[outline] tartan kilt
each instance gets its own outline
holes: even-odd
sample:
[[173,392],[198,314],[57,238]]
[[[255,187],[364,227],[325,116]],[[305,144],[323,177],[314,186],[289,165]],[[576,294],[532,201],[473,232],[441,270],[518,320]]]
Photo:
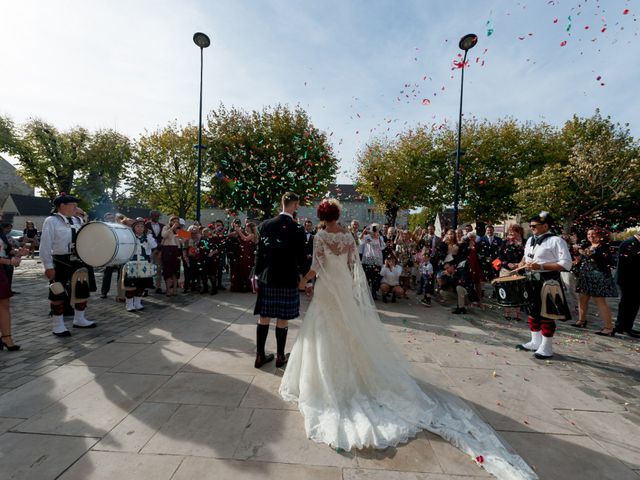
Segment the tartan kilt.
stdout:
[[297,318],[299,314],[300,299],[297,287],[290,288],[288,287],[271,287],[259,281],[258,286],[258,294],[254,314],[267,318],[275,318],[285,320],[289,320]]

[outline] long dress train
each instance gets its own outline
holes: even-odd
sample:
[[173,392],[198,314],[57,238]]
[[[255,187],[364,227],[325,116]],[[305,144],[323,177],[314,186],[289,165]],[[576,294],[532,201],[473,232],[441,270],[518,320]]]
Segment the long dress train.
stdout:
[[424,392],[410,375],[408,364],[382,324],[372,300],[352,236],[348,233],[333,233],[321,231],[314,237],[314,255],[312,269],[318,273],[315,291],[289,359],[279,392],[284,399],[297,402],[304,419],[308,438],[348,451],[367,447],[384,448],[405,442],[424,429],[439,435],[475,459],[482,457],[482,467],[500,479],[534,479],[538,478],[524,460],[506,447],[494,430],[456,396],[434,389]]

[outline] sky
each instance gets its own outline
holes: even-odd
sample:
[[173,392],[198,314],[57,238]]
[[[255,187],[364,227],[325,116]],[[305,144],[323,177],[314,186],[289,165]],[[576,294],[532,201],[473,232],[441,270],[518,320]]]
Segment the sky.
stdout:
[[456,125],[460,98],[459,39],[468,32],[479,35],[477,46],[470,50],[465,75],[463,115],[492,120],[506,117],[560,126],[574,115],[590,116],[598,109],[640,136],[640,114],[635,97],[638,77],[640,0],[531,0],[527,1],[415,0],[332,0],[312,2],[285,0],[0,0],[0,115],[9,115],[17,124],[37,116],[63,130],[79,125],[90,129],[113,128],[134,138],[172,122],[197,124],[200,54],[191,37],[199,30],[211,36],[211,46],[204,50],[204,114],[222,104],[253,110],[280,103],[306,108],[315,126],[326,132],[340,161],[339,183],[352,183],[356,155],[373,136],[395,137],[399,132],[421,125]]

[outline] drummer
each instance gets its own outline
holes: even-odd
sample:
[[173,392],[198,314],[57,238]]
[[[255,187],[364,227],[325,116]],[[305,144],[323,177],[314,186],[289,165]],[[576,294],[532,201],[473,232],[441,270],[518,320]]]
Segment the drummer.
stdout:
[[[85,318],[85,312],[89,291],[96,291],[95,281],[93,270],[76,257],[75,246],[75,239],[78,231],[84,222],[81,217],[83,213],[78,207],[79,199],[63,192],[53,200],[54,214],[46,218],[43,224],[40,245],[40,255],[45,271],[45,275],[49,280],[51,284],[57,283],[49,292],[52,320],[52,334],[61,337],[71,336],[64,323],[65,301],[78,300],[72,305],[74,312],[73,328],[95,328],[97,324]],[[82,274],[88,276],[87,281],[88,285],[81,281]],[[55,294],[55,286],[61,287],[65,290]],[[82,268],[87,268],[86,272],[77,272]],[[76,296],[71,296],[74,291]]]
[[550,232],[550,228],[553,223],[551,215],[547,212],[542,212],[529,220],[529,225],[534,235],[527,241],[523,258],[519,265],[526,268],[530,282],[530,303],[527,307],[528,321],[531,333],[531,341],[517,346],[517,350],[533,351],[536,359],[549,359],[553,356],[552,339],[556,329],[556,319],[565,320],[570,319],[570,314],[560,280],[560,272],[570,270],[572,265],[571,257],[566,241]]

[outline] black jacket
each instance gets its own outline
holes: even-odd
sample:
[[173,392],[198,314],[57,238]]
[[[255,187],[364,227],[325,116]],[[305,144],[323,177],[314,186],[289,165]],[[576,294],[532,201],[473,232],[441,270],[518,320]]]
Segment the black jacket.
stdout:
[[272,287],[294,288],[298,286],[299,272],[306,263],[305,234],[303,227],[299,225],[289,216],[282,214],[274,218],[266,221],[260,226],[260,238],[256,252],[255,274],[260,282]]
[[618,254],[617,283],[622,287],[631,287],[635,285],[637,287],[640,283],[638,279],[638,275],[640,271],[640,242],[634,235],[631,238],[627,239],[620,244]]

